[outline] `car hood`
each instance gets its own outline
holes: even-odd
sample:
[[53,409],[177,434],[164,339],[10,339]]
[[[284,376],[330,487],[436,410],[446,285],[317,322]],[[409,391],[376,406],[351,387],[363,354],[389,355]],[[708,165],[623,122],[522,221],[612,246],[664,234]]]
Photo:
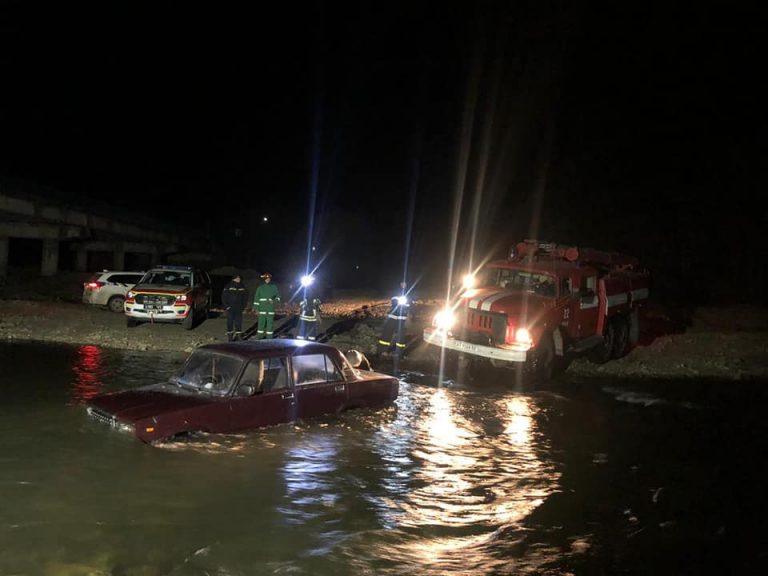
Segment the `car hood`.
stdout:
[[138,293],[151,293],[174,294],[183,294],[188,292],[192,289],[189,287],[184,287],[169,285],[135,285],[131,290]]
[[206,395],[200,395],[196,392],[190,393],[177,388],[166,385],[142,388],[97,396],[89,404],[93,407],[103,411],[126,423],[133,423],[137,421],[166,413],[192,408],[212,403],[214,399]]
[[505,314],[509,317],[523,318],[521,317],[534,318],[554,305],[554,300],[537,294],[516,292],[498,288],[486,288],[477,290],[470,296],[465,298],[469,311],[475,311]]

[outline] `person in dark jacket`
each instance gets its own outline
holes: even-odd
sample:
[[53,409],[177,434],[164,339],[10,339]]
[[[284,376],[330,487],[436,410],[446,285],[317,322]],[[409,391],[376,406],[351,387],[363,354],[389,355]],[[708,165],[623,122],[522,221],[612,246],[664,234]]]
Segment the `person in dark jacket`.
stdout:
[[226,311],[227,323],[227,338],[229,342],[241,339],[242,329],[242,318],[243,312],[248,304],[247,290],[242,283],[240,275],[235,275],[232,280],[224,288],[222,294],[222,303]]
[[303,339],[315,341],[317,337],[320,320],[320,309],[321,301],[306,291],[300,305],[299,326],[297,339]]
[[379,353],[391,353],[398,356],[403,352],[406,346],[405,339],[405,323],[408,318],[410,307],[410,302],[405,290],[406,286],[405,281],[400,284],[401,291],[400,295],[392,297],[390,310],[380,332],[377,346]]

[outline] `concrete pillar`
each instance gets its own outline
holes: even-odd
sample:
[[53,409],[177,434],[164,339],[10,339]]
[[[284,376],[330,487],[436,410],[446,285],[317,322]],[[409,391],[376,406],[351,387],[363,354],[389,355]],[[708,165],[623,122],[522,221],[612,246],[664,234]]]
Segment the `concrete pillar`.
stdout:
[[41,274],[44,276],[51,276],[56,274],[58,270],[59,248],[59,240],[55,239],[44,239],[43,241],[42,255]]
[[7,277],[8,267],[9,245],[9,238],[5,237],[0,237],[0,279]]
[[75,263],[75,270],[78,272],[87,272],[88,262],[88,251],[84,248],[80,248],[76,250]]
[[114,244],[113,253],[113,270],[121,271],[125,269],[125,248],[123,244],[119,242]]

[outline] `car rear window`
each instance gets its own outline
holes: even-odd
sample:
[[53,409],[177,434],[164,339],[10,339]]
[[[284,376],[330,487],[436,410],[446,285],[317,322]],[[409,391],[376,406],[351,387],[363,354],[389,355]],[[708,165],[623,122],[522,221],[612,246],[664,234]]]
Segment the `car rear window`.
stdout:
[[111,274],[107,279],[108,282],[119,284],[128,284],[132,285],[137,283],[141,279],[142,275],[140,274],[132,275],[134,274]]

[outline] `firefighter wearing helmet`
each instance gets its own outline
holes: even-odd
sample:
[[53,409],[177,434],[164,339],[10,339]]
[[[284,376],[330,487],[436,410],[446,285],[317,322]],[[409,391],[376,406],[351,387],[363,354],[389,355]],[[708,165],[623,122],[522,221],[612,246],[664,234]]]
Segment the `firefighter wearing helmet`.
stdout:
[[300,304],[299,325],[297,339],[316,340],[318,332],[318,328],[320,321],[320,307],[321,301],[317,298],[306,293]]
[[405,323],[408,318],[410,303],[406,293],[406,282],[401,282],[400,286],[401,290],[400,295],[392,297],[390,310],[381,330],[377,346],[379,353],[392,353],[398,356],[403,352],[406,346],[405,337]]
[[260,276],[264,282],[255,290],[253,308],[258,312],[257,339],[261,339],[265,338],[269,339],[273,338],[273,325],[276,305],[280,300],[279,292],[276,286],[271,283],[272,276],[268,271]]

